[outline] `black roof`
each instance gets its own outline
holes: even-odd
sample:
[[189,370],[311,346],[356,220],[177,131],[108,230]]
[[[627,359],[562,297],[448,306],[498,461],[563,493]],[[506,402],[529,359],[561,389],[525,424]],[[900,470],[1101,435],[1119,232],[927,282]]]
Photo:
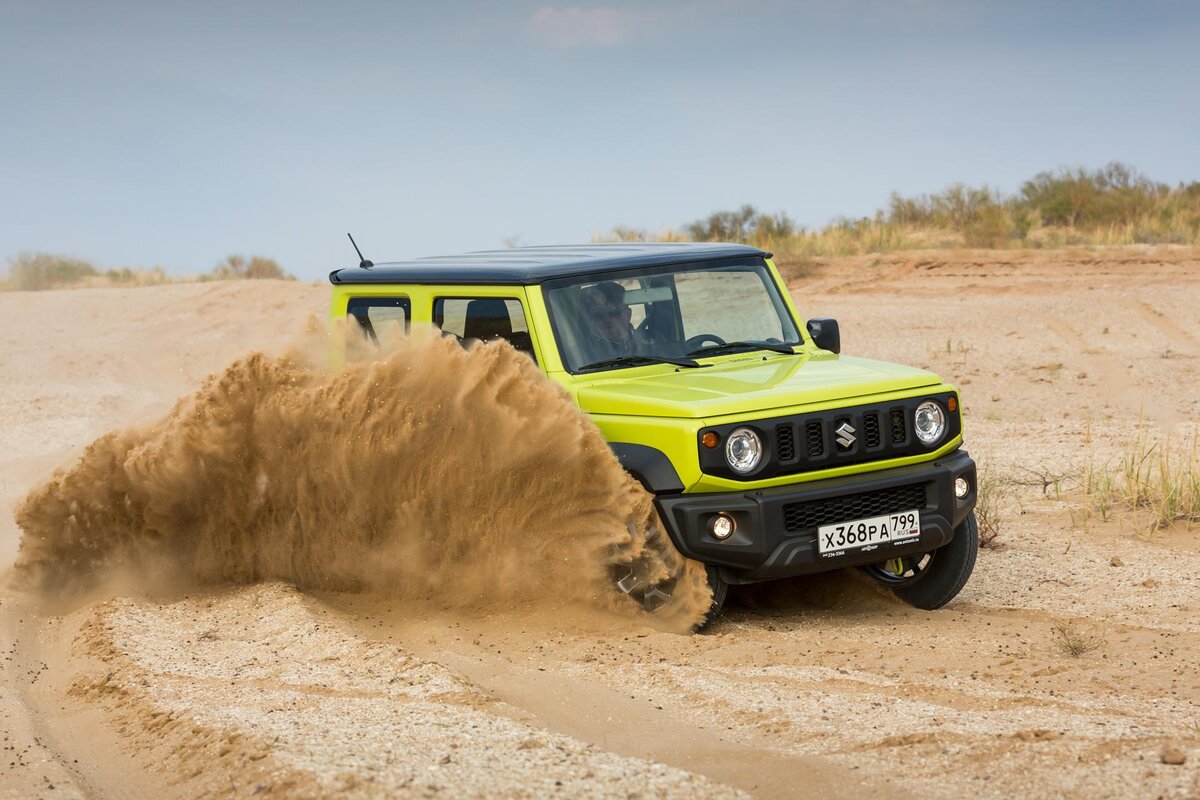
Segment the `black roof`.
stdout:
[[330,282],[336,284],[401,283],[527,285],[557,278],[583,275],[603,271],[699,262],[740,257],[770,257],[770,253],[746,245],[711,243],[617,243],[582,245],[525,247],[468,253],[463,255],[430,257],[401,262],[378,263],[368,270],[358,267],[339,269],[330,273]]

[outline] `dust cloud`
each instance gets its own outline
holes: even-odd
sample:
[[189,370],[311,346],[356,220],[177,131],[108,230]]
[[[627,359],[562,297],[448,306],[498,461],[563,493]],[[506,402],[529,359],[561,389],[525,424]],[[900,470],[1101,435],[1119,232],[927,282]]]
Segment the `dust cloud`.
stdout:
[[[214,375],[156,424],[112,432],[92,442],[75,465],[60,470],[18,504],[14,515],[23,532],[16,568],[18,582],[55,598],[82,592],[120,574],[142,589],[283,579],[305,589],[368,592],[455,608],[489,609],[529,603],[593,606],[654,620],[669,629],[689,630],[702,618],[711,601],[702,566],[679,555],[660,526],[650,496],[625,473],[594,426],[529,358],[500,341],[464,349],[450,338],[397,336],[380,351],[335,328],[329,335],[315,330],[283,356],[248,355]],[[328,354],[342,340],[352,344],[343,366],[330,368]]]

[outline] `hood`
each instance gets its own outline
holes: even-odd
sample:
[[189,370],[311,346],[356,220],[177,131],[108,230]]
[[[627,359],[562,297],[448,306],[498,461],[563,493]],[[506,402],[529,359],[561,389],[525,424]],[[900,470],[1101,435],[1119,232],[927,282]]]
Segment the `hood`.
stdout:
[[626,377],[605,377],[576,387],[579,406],[588,413],[683,418],[711,418],[856,398],[941,384],[940,378],[931,372],[899,364],[852,357],[818,354],[814,355],[780,356],[758,352],[724,360],[709,367],[656,372]]

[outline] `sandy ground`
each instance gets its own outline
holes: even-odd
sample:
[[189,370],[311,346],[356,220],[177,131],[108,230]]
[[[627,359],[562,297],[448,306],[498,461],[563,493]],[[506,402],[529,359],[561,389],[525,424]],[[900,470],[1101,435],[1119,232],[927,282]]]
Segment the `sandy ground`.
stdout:
[[[1200,797],[1200,529],[1141,535],[1144,519],[1119,512],[1104,520],[1071,480],[1084,462],[1112,458],[1143,417],[1156,435],[1188,436],[1200,409],[1200,253],[1133,249],[1103,252],[905,254],[819,263],[788,272],[802,310],[840,319],[845,352],[927,365],[961,386],[967,414],[967,445],[985,472],[1010,490],[1000,547],[982,552],[974,577],[955,604],[935,614],[910,610],[851,573],[737,592],[727,613],[703,635],[681,636],[582,615],[565,617],[531,608],[476,615],[410,608],[358,596],[305,594],[281,583],[228,588],[152,600],[117,595],[59,610],[6,588],[0,594],[0,797],[392,796],[803,797]],[[252,348],[282,349],[310,313],[323,315],[327,286],[279,282],[0,295],[0,498],[8,506],[106,430],[150,419],[234,357]],[[1076,658],[1065,652],[1056,626],[1095,636],[1098,647]],[[0,564],[12,563],[20,533],[7,514],[0,518]]]

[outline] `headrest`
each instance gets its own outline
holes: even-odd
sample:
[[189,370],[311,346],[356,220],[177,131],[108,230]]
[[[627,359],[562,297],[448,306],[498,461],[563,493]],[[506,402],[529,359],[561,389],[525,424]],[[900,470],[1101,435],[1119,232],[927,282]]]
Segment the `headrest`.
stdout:
[[485,341],[499,337],[508,338],[513,333],[507,306],[504,300],[499,298],[480,298],[469,302],[465,312],[464,339],[477,339]]

